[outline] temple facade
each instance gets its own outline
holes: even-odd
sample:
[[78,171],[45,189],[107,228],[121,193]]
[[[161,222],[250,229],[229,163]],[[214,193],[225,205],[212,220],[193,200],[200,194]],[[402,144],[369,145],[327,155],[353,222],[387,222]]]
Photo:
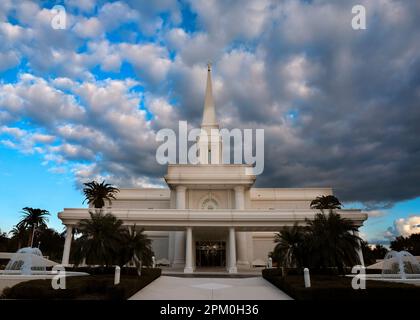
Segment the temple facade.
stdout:
[[[155,189],[120,189],[111,205],[104,208],[104,212],[110,212],[123,221],[128,228],[144,228],[151,239],[154,253],[157,263],[175,268],[182,268],[186,274],[202,268],[226,269],[229,273],[235,273],[242,269],[247,269],[266,265],[269,253],[274,249],[274,235],[285,226],[291,226],[295,223],[304,224],[306,219],[312,219],[318,211],[310,209],[310,202],[318,196],[334,194],[332,188],[255,188],[256,175],[249,174],[250,165],[242,164],[225,164],[221,161],[210,161],[212,157],[210,153],[216,150],[219,158],[223,149],[221,139],[199,139],[198,144],[200,160],[198,164],[169,164],[165,178],[167,188]],[[67,229],[67,233],[62,262],[65,265],[69,263],[73,227],[82,219],[89,218],[89,208],[78,209],[66,208],[58,215]],[[219,129],[212,92],[211,70],[209,66],[207,73],[207,80],[202,127],[211,136],[211,129]],[[336,210],[345,218],[349,219],[359,228],[368,216],[359,210]]]

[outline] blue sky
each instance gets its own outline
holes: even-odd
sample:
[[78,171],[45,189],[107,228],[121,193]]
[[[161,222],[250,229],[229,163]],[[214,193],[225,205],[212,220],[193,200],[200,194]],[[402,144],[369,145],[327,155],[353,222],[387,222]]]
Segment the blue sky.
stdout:
[[[207,1],[203,0],[119,1],[70,0],[64,1],[5,1],[0,2],[0,229],[8,232],[17,221],[24,206],[41,207],[51,211],[50,226],[62,230],[56,215],[63,207],[80,207],[83,200],[80,190],[81,183],[94,179],[104,179],[121,187],[162,187],[165,168],[157,164],[155,134],[160,128],[175,128],[179,120],[187,120],[192,125],[199,124],[203,103],[207,61],[212,61],[217,115],[222,125],[229,128],[265,128],[265,172],[258,178],[257,187],[284,187],[332,186],[347,208],[356,207],[368,212],[369,218],[362,230],[363,236],[373,242],[384,243],[397,236],[417,232],[420,221],[420,144],[418,140],[420,115],[420,56],[419,29],[420,7],[419,1],[365,0],[355,2],[283,0]],[[367,30],[356,31],[351,28],[352,5],[364,4],[367,14]],[[50,10],[57,3],[66,8],[66,29],[56,30],[50,25],[55,13]]]
[[21,216],[20,212],[25,206],[43,208],[51,212],[50,222],[51,226],[61,231],[62,226],[57,217],[57,213],[65,207],[81,207],[83,199],[80,191],[76,190],[73,177],[69,175],[51,173],[46,166],[41,164],[43,158],[34,156],[22,154],[15,150],[11,150],[0,145],[1,185],[2,202],[1,209],[1,229],[6,231],[11,229],[16,223]]

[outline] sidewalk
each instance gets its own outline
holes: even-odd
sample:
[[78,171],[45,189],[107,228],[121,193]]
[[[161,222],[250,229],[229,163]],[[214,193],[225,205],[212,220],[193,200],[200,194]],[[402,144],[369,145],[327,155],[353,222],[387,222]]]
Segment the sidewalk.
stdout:
[[149,285],[132,296],[129,300],[292,300],[289,296],[265,280],[261,277],[256,277],[236,279],[226,278],[183,278],[167,276],[162,276]]

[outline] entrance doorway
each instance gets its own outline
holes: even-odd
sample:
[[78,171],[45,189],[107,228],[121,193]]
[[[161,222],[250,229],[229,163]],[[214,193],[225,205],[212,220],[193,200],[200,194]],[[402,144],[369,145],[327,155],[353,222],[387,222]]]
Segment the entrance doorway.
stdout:
[[196,267],[226,267],[226,245],[225,241],[196,241]]

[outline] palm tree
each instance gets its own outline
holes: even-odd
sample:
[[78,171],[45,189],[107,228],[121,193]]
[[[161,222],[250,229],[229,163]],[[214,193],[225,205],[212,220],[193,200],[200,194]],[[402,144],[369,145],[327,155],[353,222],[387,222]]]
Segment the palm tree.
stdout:
[[335,196],[331,195],[326,195],[328,196],[320,196],[313,200],[310,204],[311,209],[318,209],[322,211],[322,213],[324,209],[334,210],[335,209],[341,209],[342,204],[341,203]]
[[373,251],[373,256],[374,254],[375,259],[383,259],[388,252],[389,252],[389,250],[383,246],[379,244],[377,244],[372,251]]
[[88,264],[98,264],[108,266],[113,263],[120,252],[123,236],[121,232],[122,225],[122,221],[111,214],[94,213],[90,212],[91,219],[85,219],[80,222],[77,228],[78,232],[82,234],[76,241],[77,243],[75,253],[75,263],[78,264],[85,259]]
[[119,189],[112,186],[112,185],[108,184],[103,181],[99,183],[95,181],[90,181],[92,182],[84,183],[85,188],[82,190],[85,196],[85,200],[83,202],[87,200],[89,204],[95,206],[93,207],[98,209],[103,208],[105,204],[105,199],[111,204],[113,199],[115,199],[115,193],[119,192]]
[[122,229],[123,239],[123,249],[121,254],[119,257],[119,265],[124,265],[130,261],[134,261],[138,269],[141,270],[141,265],[145,265],[149,266],[152,264],[152,260],[153,252],[151,246],[151,240],[143,233],[144,229],[137,231],[134,225],[133,231],[126,229]]
[[45,256],[48,256],[50,260],[57,260],[61,258],[63,248],[65,239],[65,237],[53,229],[46,228],[44,229],[39,229],[38,236],[37,238],[40,244],[39,248]]
[[75,259],[75,263],[78,264],[84,260],[89,264],[98,264],[108,266],[113,264],[124,265],[133,259],[138,266],[151,264],[153,253],[151,249],[151,240],[146,237],[142,230],[131,232],[125,227],[122,226],[122,221],[111,214],[94,213],[90,212],[91,219],[82,220],[77,227],[78,232],[82,236],[76,240]]
[[35,233],[37,228],[43,227],[47,228],[48,217],[47,219],[47,215],[51,214],[47,210],[36,208],[26,207],[22,209],[23,214],[24,214],[22,219],[16,227],[21,228],[23,227],[32,229],[31,233],[28,240],[28,246],[32,247],[33,245]]
[[0,230],[0,252],[5,251],[7,251],[9,246],[10,240],[7,236],[7,233]]
[[[321,213],[316,214],[313,221],[306,219],[307,225],[303,228],[296,225],[286,228],[276,236],[275,241],[277,244],[274,249],[273,256],[283,263],[283,266],[291,266],[302,267],[306,265],[311,268],[325,268],[336,267],[338,271],[344,273],[344,266],[353,266],[360,263],[358,252],[361,239],[355,235],[357,227],[353,225],[351,221],[343,218],[333,210],[341,208],[341,202],[335,197],[330,195],[318,197],[311,202],[311,208],[321,210]],[[329,209],[329,215],[324,214],[323,209]]]
[[416,233],[406,237],[400,236],[395,238],[395,240],[391,241],[390,248],[393,250],[401,251],[402,250],[407,251],[415,256],[420,255],[420,233]]
[[340,272],[344,272],[344,267],[360,264],[360,260],[357,251],[360,247],[360,238],[353,233],[358,230],[350,220],[342,218],[339,214],[332,211],[327,215],[320,213],[316,215],[314,221],[307,220],[307,225],[306,230],[308,237],[308,249],[311,253],[310,260],[311,267],[319,268],[336,267]]
[[17,224],[9,233],[12,235],[12,239],[17,242],[17,250],[21,248],[22,244],[28,237],[28,231],[25,225],[21,224]]
[[298,227],[296,223],[293,227],[285,227],[280,233],[276,234],[274,242],[276,243],[273,253],[273,258],[280,264],[285,267],[301,267],[304,265],[306,246],[305,237],[305,233],[303,227]]

